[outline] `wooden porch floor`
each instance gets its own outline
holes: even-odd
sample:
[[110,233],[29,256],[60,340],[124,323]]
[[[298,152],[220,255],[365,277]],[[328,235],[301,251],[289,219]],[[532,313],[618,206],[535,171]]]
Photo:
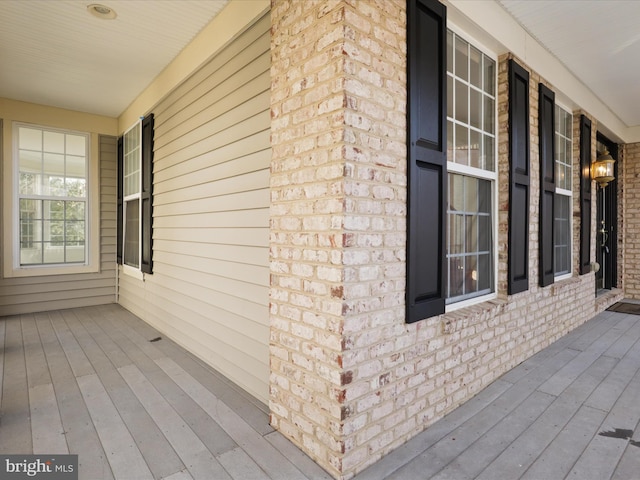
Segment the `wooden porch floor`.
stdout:
[[[267,408],[174,343],[164,338],[155,330],[116,304],[0,318],[0,454],[78,453],[80,480],[122,479],[243,479],[330,479],[329,475],[268,424]],[[603,312],[499,378],[478,395],[354,478],[360,480],[492,479],[640,479],[640,315]]]
[[4,454],[78,454],[79,478],[84,480],[121,479],[243,479],[330,479],[329,475],[268,425],[267,408],[168,339],[154,340],[162,335],[118,305],[99,306],[0,318],[0,451]]

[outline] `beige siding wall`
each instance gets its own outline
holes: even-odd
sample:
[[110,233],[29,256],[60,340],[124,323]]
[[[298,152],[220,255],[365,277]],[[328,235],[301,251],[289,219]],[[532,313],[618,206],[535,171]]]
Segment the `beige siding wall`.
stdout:
[[249,28],[151,110],[155,114],[154,159],[154,273],[141,280],[122,273],[119,277],[119,302],[124,306],[184,346],[265,403],[268,398],[269,358],[268,292],[269,278],[268,256],[270,136],[269,17],[266,16]]
[[[99,168],[99,184],[94,186],[99,190],[99,208],[90,221],[99,223],[99,271],[91,273],[21,277],[10,277],[5,274],[0,279],[0,316],[111,303],[115,302],[115,229],[116,193],[115,189],[116,167],[116,136],[95,134],[96,129],[111,130],[115,133],[115,119],[95,119],[88,115],[16,102],[3,101],[4,112],[9,118],[0,123],[4,134],[3,163],[12,161],[10,136],[7,131],[11,121],[15,120],[58,128],[67,128],[77,130],[89,127],[89,131],[94,130],[91,140],[99,143],[98,147],[91,150],[97,153],[98,159],[92,162],[92,168]],[[8,261],[12,250],[10,243],[12,229],[10,200],[5,195],[2,200],[3,224],[4,229],[2,250],[7,257],[3,260]]]

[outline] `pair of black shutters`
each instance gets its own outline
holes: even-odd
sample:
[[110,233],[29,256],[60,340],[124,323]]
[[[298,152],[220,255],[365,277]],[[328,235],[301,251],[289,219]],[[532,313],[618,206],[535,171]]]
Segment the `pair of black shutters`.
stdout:
[[[554,131],[555,119],[555,93],[541,83],[539,89],[539,129],[540,151],[540,167],[541,183],[539,241],[540,249],[540,286],[546,286],[552,284],[554,279],[554,229],[555,153]],[[591,238],[591,190],[592,184],[590,171],[592,151],[591,147],[592,131],[592,122],[585,115],[581,115],[580,122],[580,227],[580,257],[579,274],[585,274],[591,271],[590,242]]]
[[[406,320],[412,322],[444,313],[447,281],[446,262],[446,204],[447,200],[446,115],[446,7],[436,0],[408,0],[407,10],[408,70],[408,186]],[[509,194],[508,293],[513,294],[529,289],[530,128],[529,117],[529,73],[514,61],[509,61],[509,149],[510,163]],[[554,132],[555,103],[554,92],[540,84],[539,120],[541,185],[540,226],[540,285],[551,285],[554,275],[554,248],[553,239],[555,180]],[[583,116],[581,120],[581,223],[580,274],[589,272],[591,184],[589,169],[591,154],[590,121]]]
[[[142,151],[141,168],[141,174],[142,180],[140,201],[141,205],[141,248],[140,267],[142,272],[152,274],[153,266],[152,252],[153,244],[153,232],[152,228],[153,210],[152,202],[153,194],[153,171],[154,115],[150,114],[142,119],[141,146]],[[119,137],[117,151],[117,227],[117,260],[118,264],[123,264],[123,205],[123,137]]]

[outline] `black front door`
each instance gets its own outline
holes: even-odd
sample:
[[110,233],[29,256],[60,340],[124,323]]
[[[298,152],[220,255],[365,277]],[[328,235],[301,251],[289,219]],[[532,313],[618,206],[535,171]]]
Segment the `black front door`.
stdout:
[[618,170],[617,145],[598,132],[597,137],[597,156],[601,153],[606,147],[614,160],[614,174],[616,179],[603,188],[597,186],[597,218],[596,227],[597,231],[596,240],[596,261],[600,264],[600,269],[596,274],[596,292],[610,289],[617,286],[617,186]]

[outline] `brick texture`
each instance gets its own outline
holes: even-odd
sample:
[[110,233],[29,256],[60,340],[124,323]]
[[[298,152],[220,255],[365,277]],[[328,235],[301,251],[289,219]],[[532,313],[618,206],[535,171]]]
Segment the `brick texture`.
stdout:
[[[355,1],[274,0],[272,4],[272,69],[271,266],[271,425],[301,448],[336,478],[351,478],[467,400],[504,373],[597,313],[622,295],[617,291],[596,303],[593,272],[579,277],[577,252],[579,228],[577,130],[579,115],[574,112],[574,149],[573,276],[544,288],[538,287],[538,245],[539,173],[537,108],[539,75],[530,72],[531,132],[530,290],[511,296],[507,296],[508,151],[507,55],[500,57],[498,67],[498,289],[496,299],[411,324],[405,324],[406,174],[406,16],[404,0]],[[625,227],[640,229],[640,215],[632,222]],[[628,157],[640,156],[640,147],[626,152]],[[640,275],[635,287],[640,292]]]
[[630,298],[640,300],[640,273],[637,267],[640,262],[640,143],[625,145],[623,169],[619,168],[623,173],[624,188],[623,195],[624,210],[623,211],[624,225],[619,225],[619,232],[623,232],[624,241],[624,258],[618,269],[623,270],[624,288],[626,296]]

